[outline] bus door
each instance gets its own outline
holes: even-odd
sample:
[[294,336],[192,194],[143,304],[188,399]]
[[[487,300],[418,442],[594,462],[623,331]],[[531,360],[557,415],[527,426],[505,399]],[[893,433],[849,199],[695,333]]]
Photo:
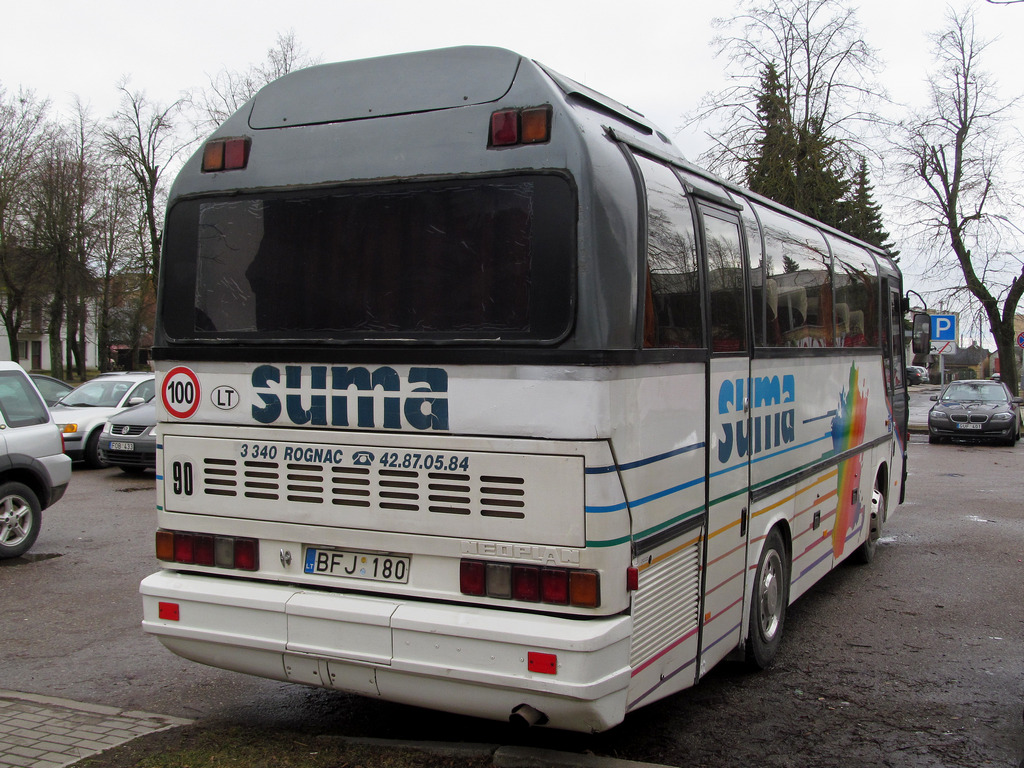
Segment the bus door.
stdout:
[[[890,442],[892,453],[892,466],[894,470],[899,469],[902,482],[900,502],[902,503],[906,477],[905,453],[908,434],[908,401],[909,395],[906,387],[902,293],[897,279],[891,278],[885,282],[885,294],[888,298],[885,303],[887,319],[884,326],[887,338],[883,342],[884,370],[887,387],[887,395],[891,410],[891,427],[897,439]],[[901,455],[895,455],[898,449]],[[890,499],[890,506],[895,499]]]
[[745,586],[750,447],[750,365],[744,249],[739,220],[734,210],[698,201],[698,208],[703,237],[707,273],[705,302],[708,309],[710,360],[708,375],[707,496],[707,532],[704,551],[702,625],[698,678],[738,646],[742,631]]

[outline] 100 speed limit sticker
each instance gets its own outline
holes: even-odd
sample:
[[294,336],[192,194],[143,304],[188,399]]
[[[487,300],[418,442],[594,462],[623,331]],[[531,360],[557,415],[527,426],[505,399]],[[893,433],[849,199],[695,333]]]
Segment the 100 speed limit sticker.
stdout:
[[179,366],[170,370],[163,380],[161,395],[163,404],[170,416],[182,419],[186,419],[192,416],[199,407],[201,392],[198,376],[189,367]]

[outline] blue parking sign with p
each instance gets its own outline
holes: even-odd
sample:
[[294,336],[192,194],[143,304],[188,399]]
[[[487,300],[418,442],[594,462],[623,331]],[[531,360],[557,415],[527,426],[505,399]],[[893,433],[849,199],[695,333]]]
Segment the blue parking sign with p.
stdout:
[[956,315],[950,314],[938,314],[936,315],[931,315],[931,336],[933,341],[948,342],[957,342],[956,325]]

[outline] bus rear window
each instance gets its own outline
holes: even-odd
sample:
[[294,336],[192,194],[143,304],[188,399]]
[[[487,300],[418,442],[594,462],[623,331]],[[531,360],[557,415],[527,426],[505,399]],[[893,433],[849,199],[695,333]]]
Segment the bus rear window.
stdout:
[[173,340],[232,339],[298,339],[351,341],[556,341],[566,334],[572,321],[576,216],[573,190],[565,177],[540,176],[376,186],[183,201],[169,213],[164,268],[163,314],[166,334]]

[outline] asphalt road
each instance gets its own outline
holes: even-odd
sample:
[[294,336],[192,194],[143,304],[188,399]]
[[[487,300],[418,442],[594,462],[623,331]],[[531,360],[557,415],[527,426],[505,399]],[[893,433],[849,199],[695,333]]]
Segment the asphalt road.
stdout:
[[928,444],[922,435],[912,440],[908,500],[888,523],[874,565],[840,567],[791,608],[778,663],[765,673],[749,674],[728,663],[711,672],[697,688],[634,713],[619,728],[596,736],[512,730],[507,725],[445,715],[211,669],[178,659],[140,630],[139,580],[157,568],[151,553],[155,519],[152,475],[134,479],[115,470],[76,469],[68,496],[44,515],[43,531],[29,558],[0,563],[0,688],[208,721],[237,722],[355,736],[524,744],[682,766],[958,766],[1019,765],[1024,754],[1024,601],[1020,598],[1024,581],[1024,448]]

